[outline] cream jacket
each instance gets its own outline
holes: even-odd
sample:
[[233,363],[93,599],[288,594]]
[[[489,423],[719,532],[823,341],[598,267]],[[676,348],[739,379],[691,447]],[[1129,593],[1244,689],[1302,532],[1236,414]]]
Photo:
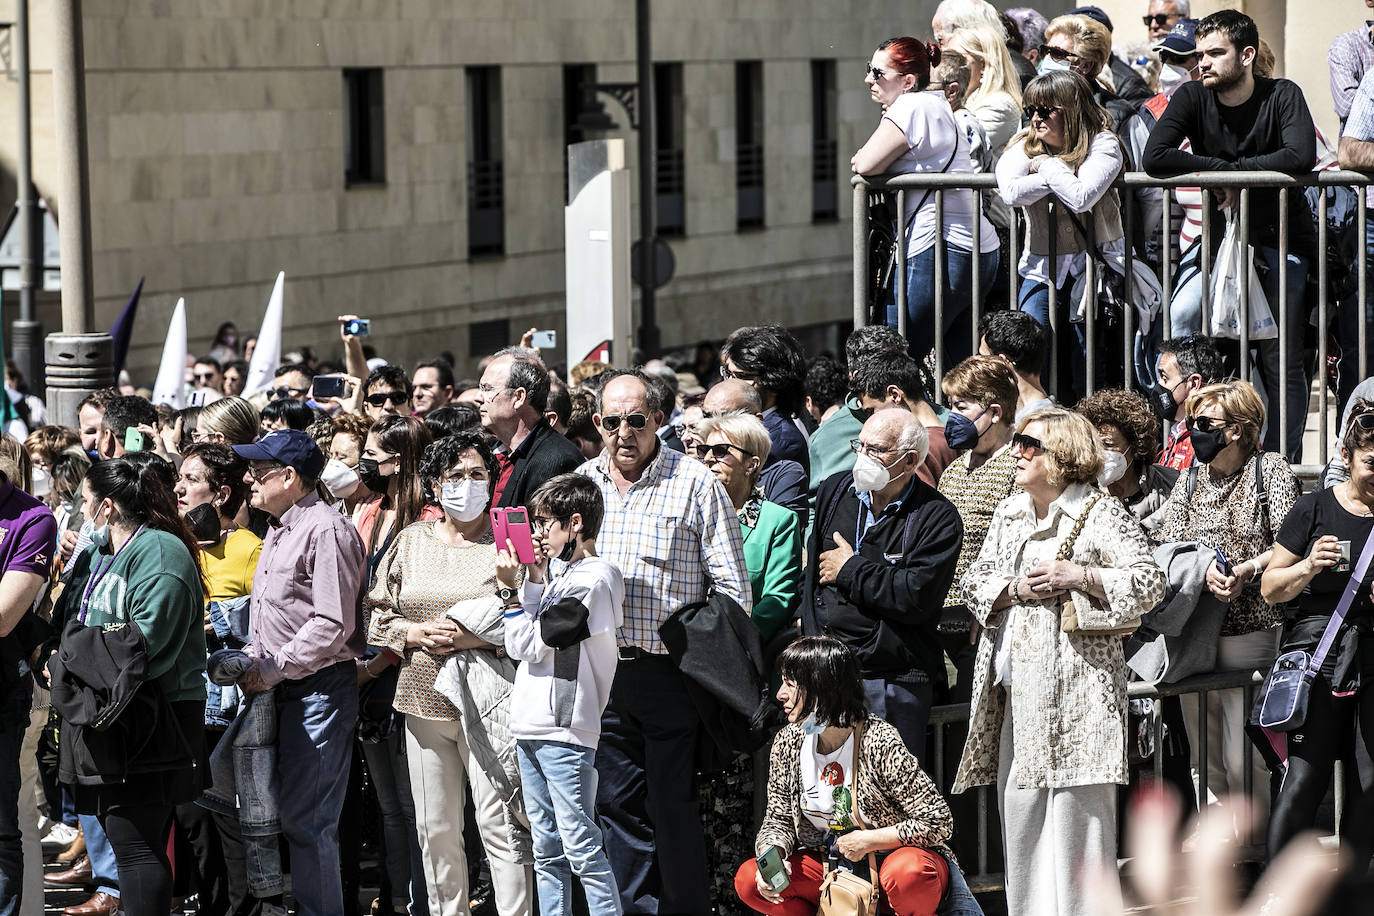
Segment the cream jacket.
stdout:
[[[1075,483],[1050,505],[1044,519],[1036,520],[1030,496],[1020,491],[999,504],[979,555],[963,577],[962,586],[969,609],[985,628],[980,636],[972,692],[970,728],[953,791],[997,782],[1000,739],[1008,699],[1013,705],[1013,744],[1018,788],[1056,788],[1126,782],[1126,670],[1120,637],[1061,632],[1058,599],[1018,604],[993,613],[992,605],[1013,579],[1043,561],[1053,560],[1096,488]],[[1093,507],[1073,548],[1072,562],[1098,569],[1108,600],[1090,603],[1079,591],[1071,592],[1082,628],[1117,627],[1142,616],[1163,598],[1166,577],[1155,563],[1140,523],[1116,498],[1104,497]],[[994,682],[994,649],[998,633],[1005,628],[1010,642],[1010,692]]]

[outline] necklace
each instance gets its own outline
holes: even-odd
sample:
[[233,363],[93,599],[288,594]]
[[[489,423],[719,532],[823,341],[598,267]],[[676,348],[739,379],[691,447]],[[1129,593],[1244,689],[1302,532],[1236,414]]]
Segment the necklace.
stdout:
[[1356,495],[1351,481],[1347,480],[1344,485],[1344,495],[1351,506],[1358,507],[1352,510],[1352,514],[1362,517],[1374,517],[1374,509],[1367,503]]

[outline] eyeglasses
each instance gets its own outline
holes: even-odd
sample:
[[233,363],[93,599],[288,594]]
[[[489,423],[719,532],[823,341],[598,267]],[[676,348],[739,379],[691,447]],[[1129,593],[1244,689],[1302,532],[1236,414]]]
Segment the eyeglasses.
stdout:
[[735,379],[750,382],[758,380],[758,375],[740,371],[732,371],[726,365],[722,364],[719,370],[721,379]]
[[883,448],[875,447],[863,442],[858,438],[850,440],[850,448],[854,453],[871,457],[889,454],[900,450],[896,447],[891,447]]
[[1053,113],[1062,110],[1059,106],[1028,105],[1023,108],[1024,115],[1028,120],[1034,117],[1038,117],[1042,121],[1048,121]]
[[566,519],[562,519],[550,517],[535,516],[530,519],[532,529],[541,533],[547,532],[553,526],[567,521]]
[[368,404],[375,407],[380,407],[389,402],[394,406],[408,402],[408,396],[402,391],[394,390],[389,392],[379,392],[368,395],[365,399]]
[[441,485],[447,483],[459,483],[469,481],[487,481],[489,479],[486,469],[474,469],[467,471],[454,471],[442,477],[439,482]]
[[1012,435],[1011,446],[1013,454],[1021,455],[1029,451],[1032,457],[1037,453],[1043,453],[1047,452],[1041,440],[1021,433]]
[[274,400],[293,398],[305,394],[308,389],[304,388],[290,387],[279,387],[268,390]]
[[708,455],[711,461],[722,461],[728,454],[732,448],[746,457],[753,457],[754,453],[730,443],[718,443],[713,445],[697,444],[694,448],[697,459],[705,461]]
[[1178,18],[1169,14],[1162,14],[1146,15],[1142,16],[1142,22],[1147,27],[1153,25],[1163,27],[1170,25],[1170,20]]
[[870,75],[875,82],[883,79],[885,75],[885,71],[883,69],[875,67],[870,64],[865,66],[865,81]]
[[215,377],[215,373],[211,372],[211,373],[193,373],[193,379],[198,382],[207,382],[212,381]]
[[250,466],[248,472],[255,482],[261,483],[274,473],[285,470],[285,466],[279,465],[272,465],[270,466]]
[[493,397],[497,394],[511,389],[507,386],[495,386],[488,384],[479,384],[478,389],[484,399]]
[[1374,402],[1362,401],[1351,410],[1350,423],[1358,426],[1365,431],[1374,430]]
[[1047,56],[1058,62],[1061,62],[1079,59],[1080,55],[1070,51],[1044,44],[1040,46],[1039,51],[1041,56]]
[[646,427],[648,420],[647,416],[637,413],[625,415],[613,415],[603,416],[600,421],[601,427],[607,432],[616,432],[621,428],[622,422],[627,425],[633,430],[637,431],[642,430]]

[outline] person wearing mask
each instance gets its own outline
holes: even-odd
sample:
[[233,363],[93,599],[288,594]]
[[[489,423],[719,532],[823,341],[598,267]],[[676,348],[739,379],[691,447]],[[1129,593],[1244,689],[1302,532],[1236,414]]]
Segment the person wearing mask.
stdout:
[[240,343],[238,330],[233,322],[223,322],[217,330],[208,355],[223,365],[240,358],[239,342]]
[[706,849],[698,810],[695,752],[702,725],[683,678],[661,641],[658,627],[683,605],[705,599],[711,589],[732,599],[747,612],[753,607],[738,517],[723,487],[703,464],[662,446],[656,435],[665,415],[652,381],[636,370],[612,370],[600,390],[596,422],[603,431],[605,452],[577,469],[598,484],[606,507],[598,548],[604,557],[623,572],[625,581],[624,622],[618,634],[620,660],[602,721],[603,737],[597,748],[597,810],[624,909],[704,916],[712,909],[706,886]]
[[1160,423],[1147,402],[1136,392],[1119,389],[1103,389],[1085,398],[1074,407],[1097,429],[1104,451],[1104,469],[1097,482],[1109,495],[1118,499],[1141,523],[1148,536],[1153,535],[1163,520],[1162,509],[1176,482],[1179,471],[1153,463],[1159,447]]
[[520,348],[508,348],[497,353],[484,370],[479,388],[481,395],[479,410],[482,426],[502,443],[497,458],[500,470],[492,486],[493,505],[500,507],[521,506],[539,485],[557,475],[576,469],[585,460],[576,446],[555,431],[544,416],[550,385],[547,368],[532,351]]
[[412,397],[411,403],[412,413],[422,419],[432,411],[450,403],[454,396],[454,379],[452,367],[444,360],[431,360],[418,364],[411,379]]
[[[763,464],[756,476],[765,498],[771,503],[792,510],[804,528],[809,520],[809,506],[806,493],[807,475],[802,466],[793,460],[779,457],[774,451],[770,435],[770,445],[763,455]],[[759,390],[749,383],[740,379],[730,378],[721,380],[707,392],[701,406],[701,419],[719,418],[731,413],[747,414],[762,419],[763,411]],[[691,438],[694,445],[684,453],[704,460],[706,442],[699,423],[694,423]],[[786,428],[794,433],[796,428],[787,423]]]
[[[983,214],[971,191],[949,191],[943,194],[943,224],[937,226],[934,193],[909,193],[905,212],[898,215],[907,247],[900,257],[906,291],[907,336],[916,357],[923,358],[934,346],[942,345],[951,362],[972,352],[971,331],[966,314],[970,306],[973,271],[978,271],[984,296],[993,284],[999,260],[999,243],[994,226]],[[942,173],[967,174],[972,172],[967,136],[960,130],[951,109],[940,95],[928,92],[932,70],[940,61],[940,47],[906,36],[886,40],[873,52],[865,79],[872,99],[884,109],[878,127],[851,159],[851,170],[859,175]],[[935,328],[936,233],[943,236],[945,244],[943,328]],[[888,308],[887,325],[899,327],[895,287]],[[975,259],[973,221],[980,220],[980,249]]]
[[[1300,86],[1289,81],[1258,76],[1252,71],[1260,39],[1253,19],[1235,10],[1222,10],[1199,21],[1195,33],[1202,75],[1201,83],[1187,83],[1176,91],[1151,134],[1142,163],[1149,175],[1166,178],[1191,172],[1237,169],[1278,171],[1297,176],[1308,174],[1316,164],[1315,127]],[[1258,371],[1270,405],[1279,405],[1271,438],[1292,462],[1300,457],[1307,412],[1309,388],[1302,352],[1307,313],[1302,298],[1309,270],[1317,255],[1317,233],[1310,211],[1303,205],[1289,206],[1285,240],[1279,237],[1279,189],[1256,189],[1249,195],[1254,256],[1267,267],[1259,273],[1265,296],[1279,316],[1280,248],[1286,245],[1287,326],[1279,329],[1279,339],[1256,342]],[[1215,192],[1220,204],[1213,215],[1213,245],[1224,237],[1223,214],[1239,207],[1239,188],[1225,188]],[[1286,375],[1280,376],[1280,347],[1286,348]],[[1178,148],[1187,139],[1191,151]]]
[[327,420],[328,430],[326,434],[316,433],[316,441],[328,459],[320,480],[336,503],[337,509],[358,524],[360,512],[380,496],[363,484],[358,468],[364,447],[373,424],[366,416],[357,414],[342,414]]
[[[1198,541],[1221,552],[1230,571],[1213,559],[1206,572],[1206,587],[1227,607],[1216,649],[1215,670],[1269,670],[1284,612],[1264,599],[1259,580],[1271,557],[1274,538],[1300,493],[1297,479],[1281,454],[1259,451],[1259,439],[1265,416],[1262,401],[1252,384],[1237,381],[1206,386],[1190,394],[1185,404],[1186,421],[1197,463],[1181,474],[1166,504],[1159,541]],[[1246,707],[1243,689],[1209,691],[1203,708],[1196,697],[1183,697],[1190,743],[1196,749],[1200,729],[1207,729],[1209,798],[1199,798],[1199,807],[1245,791]],[[1259,753],[1250,762],[1254,828],[1264,828],[1269,810],[1268,773]]]
[[[1106,128],[1114,132],[1134,113],[1134,106],[1149,96],[1147,88],[1134,103],[1122,98],[1104,78],[1112,76],[1108,63],[1116,58],[1112,55],[1110,31],[1100,20],[1088,15],[1070,13],[1054,18],[1046,28],[1046,43],[1041,50],[1040,75],[1058,71],[1070,71],[1084,78],[1091,90],[1093,99],[1107,115]],[[1145,89],[1132,71],[1131,76]],[[1128,72],[1130,66],[1123,64]]]
[[1103,9],[1096,6],[1081,6],[1068,11],[1068,15],[1077,15],[1084,16],[1103,26],[1108,34],[1108,52],[1107,60],[1098,72],[1098,79],[1119,97],[1132,105],[1141,103],[1152,94],[1141,75],[1134,69],[1125,57],[1111,52],[1111,45],[1114,28],[1111,20]]
[[936,688],[944,686],[945,674],[936,629],[953,578],[964,531],[956,507],[916,475],[929,449],[926,429],[909,410],[887,406],[869,417],[852,446],[856,456],[852,470],[838,473],[825,482],[817,493],[815,522],[807,546],[807,564],[801,608],[802,630],[805,635],[834,634],[858,655],[869,709],[893,725],[913,754],[924,757],[926,727]]
[[[439,498],[444,518],[421,521],[400,531],[377,568],[366,601],[371,617],[367,638],[372,645],[401,659],[394,706],[404,717],[407,764],[430,915],[453,916],[469,913],[468,854],[462,839],[465,798],[470,791],[482,844],[491,863],[496,911],[504,916],[530,913],[532,880],[530,838],[513,803],[520,790],[515,747],[505,729],[516,668],[504,653],[503,601],[515,601],[515,588],[501,596],[489,511],[497,464],[486,435],[468,431],[441,440],[426,449],[418,475]],[[460,698],[435,689],[441,666],[454,663],[465,676]],[[361,676],[374,677],[382,671],[379,656],[369,660]]]
[[[953,367],[942,380],[942,391],[951,408],[945,424],[945,438],[961,454],[941,473],[937,490],[957,508],[963,528],[963,539],[955,569],[955,583],[978,556],[996,507],[1014,491],[1015,458],[1009,450],[1017,401],[1017,378],[1006,361],[988,356],[974,356]],[[946,597],[938,630],[940,641],[948,660],[945,667],[954,674],[949,685],[949,702],[966,702],[970,699],[977,632],[962,592],[952,587]]]
[[[1104,463],[1097,435],[1086,419],[1071,411],[1055,408],[1035,412],[1021,421],[1012,439],[1019,493],[1004,501],[995,513],[978,556],[961,581],[970,610],[981,624],[968,738],[952,789],[956,794],[978,785],[996,785],[1005,846],[1007,912],[1083,916],[1094,913],[1080,880],[1084,869],[1115,867],[1117,785],[1126,782],[1126,668],[1121,639],[1113,630],[1133,623],[1162,598],[1166,583],[1139,523],[1116,500],[1108,498],[1094,485]],[[1078,629],[1067,628],[1063,607],[1070,607]]]
[[1192,394],[1203,388],[1219,382],[1226,374],[1223,359],[1212,338],[1195,336],[1166,340],[1160,344],[1155,383],[1149,393],[1149,405],[1156,417],[1168,425],[1166,440],[1155,462],[1166,468],[1181,471],[1193,465],[1195,458],[1186,417],[1185,405]]
[[[121,883],[118,901],[90,900],[87,912],[122,912],[136,916],[164,916],[171,910],[172,872],[165,842],[175,806],[195,800],[203,787],[205,686],[202,677],[206,654],[203,620],[204,584],[196,559],[200,548],[176,511],[172,467],[154,455],[136,455],[97,463],[84,481],[83,515],[95,523],[91,544],[74,561],[72,579],[53,614],[63,627],[57,655],[49,664],[55,709],[65,717],[59,741],[62,780],[74,786],[78,810],[96,815],[114,854]],[[67,720],[80,710],[81,684],[97,682],[89,661],[106,653],[116,658],[131,650],[121,633],[131,626],[142,636],[134,650],[146,659],[146,674],[138,689],[142,700],[130,703],[120,715],[121,736],[146,736],[127,745]]]
[[256,443],[233,447],[249,464],[250,502],[276,520],[266,536],[253,582],[250,613],[254,637],[246,650],[254,662],[237,683],[248,694],[277,689],[278,723],[277,770],[281,826],[288,845],[297,911],[304,916],[334,916],[344,911],[339,870],[338,822],[348,777],[351,737],[357,721],[358,697],[356,660],[364,646],[359,603],[366,576],[365,550],[353,524],[321,500],[315,488],[326,461],[309,434],[294,429],[271,432]]
[[911,412],[925,428],[929,445],[925,460],[917,470],[917,476],[931,486],[936,484],[941,473],[955,459],[955,451],[946,442],[944,424],[932,405],[935,399],[929,374],[918,362],[903,353],[859,359],[851,373],[851,387],[863,408],[870,412],[888,406],[901,407]]

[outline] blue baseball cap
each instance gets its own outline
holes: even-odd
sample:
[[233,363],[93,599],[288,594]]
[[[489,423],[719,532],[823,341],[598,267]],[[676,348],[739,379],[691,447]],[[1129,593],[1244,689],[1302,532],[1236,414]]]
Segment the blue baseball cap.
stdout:
[[292,467],[311,480],[317,479],[325,466],[326,460],[313,438],[304,431],[291,429],[283,429],[270,432],[254,443],[232,447],[235,453],[248,461],[271,461]]
[[1164,51],[1184,56],[1196,53],[1195,33],[1198,20],[1190,18],[1184,18],[1178,20],[1168,34],[1152,46],[1155,52]]
[[1068,11],[1067,15],[1079,15],[1086,16],[1096,21],[1105,27],[1109,32],[1113,31],[1113,25],[1107,13],[1099,7],[1095,6],[1081,6]]

